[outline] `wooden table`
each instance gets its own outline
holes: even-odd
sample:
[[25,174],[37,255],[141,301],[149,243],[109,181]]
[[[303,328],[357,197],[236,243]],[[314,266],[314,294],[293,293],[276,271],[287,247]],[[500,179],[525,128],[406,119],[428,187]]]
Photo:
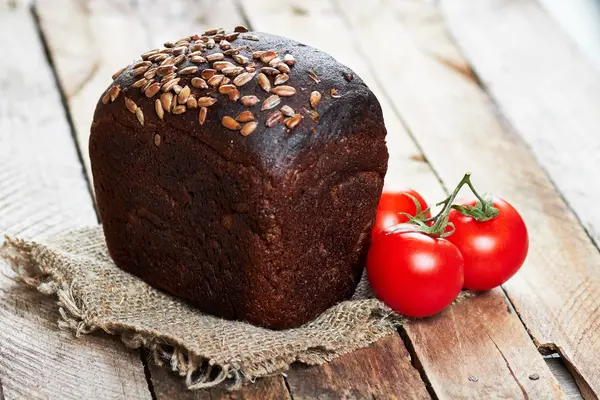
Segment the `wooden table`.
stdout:
[[[477,185],[510,200],[523,214],[532,234],[529,258],[520,273],[500,289],[494,290],[431,318],[411,324],[370,347],[317,367],[294,366],[287,374],[262,379],[230,396],[245,399],[429,398],[598,398],[600,389],[600,224],[598,171],[600,167],[600,72],[535,0],[369,0],[38,0],[34,7],[20,0],[0,0],[0,231],[30,237],[61,232],[70,228],[97,223],[90,183],[87,140],[91,118],[98,96],[109,84],[111,74],[141,52],[171,38],[217,26],[230,27],[242,23],[255,29],[289,36],[325,50],[354,69],[378,95],[384,109],[391,153],[389,179],[415,188],[434,200],[455,184],[465,171],[472,171]],[[55,327],[58,314],[53,301],[15,284],[5,264],[0,275],[0,398],[216,399],[231,395],[221,390],[186,392],[180,379],[147,361],[146,353],[127,349],[117,339],[100,333],[77,339]]]

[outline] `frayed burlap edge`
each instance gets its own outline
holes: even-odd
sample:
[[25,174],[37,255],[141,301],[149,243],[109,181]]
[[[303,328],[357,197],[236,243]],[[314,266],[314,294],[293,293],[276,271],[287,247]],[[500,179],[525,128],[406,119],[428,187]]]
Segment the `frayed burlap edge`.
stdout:
[[[15,280],[23,283],[46,295],[56,295],[61,318],[58,322],[59,329],[70,330],[77,337],[99,330],[112,335],[119,335],[124,344],[130,348],[146,348],[153,356],[154,362],[161,366],[168,365],[172,371],[185,378],[185,384],[189,390],[209,388],[225,383],[228,389],[233,390],[248,382],[253,382],[258,378],[282,373],[289,369],[289,365],[296,361],[311,365],[321,364],[358,349],[363,348],[392,333],[410,319],[392,311],[377,299],[352,300],[352,302],[369,302],[370,314],[362,316],[364,325],[368,327],[368,332],[362,334],[349,345],[345,345],[335,349],[316,349],[308,348],[292,357],[268,360],[263,363],[259,371],[246,371],[239,365],[217,362],[213,359],[189,350],[176,338],[156,332],[140,332],[130,327],[121,325],[101,323],[90,317],[85,307],[72,291],[73,281],[69,281],[69,277],[47,271],[43,253],[45,249],[44,245],[5,236],[6,241],[0,249],[0,257],[7,260],[16,274]],[[453,304],[476,295],[475,292],[463,291]]]

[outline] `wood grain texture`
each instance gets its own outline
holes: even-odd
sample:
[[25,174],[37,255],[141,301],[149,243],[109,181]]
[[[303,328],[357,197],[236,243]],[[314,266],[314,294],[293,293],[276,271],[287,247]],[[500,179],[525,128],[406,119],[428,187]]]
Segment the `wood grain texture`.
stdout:
[[565,398],[568,400],[579,400],[583,399],[582,395],[571,374],[566,367],[563,361],[559,356],[555,354],[554,356],[545,357],[545,360],[548,366],[557,379],[563,389],[565,393]]
[[259,379],[254,383],[248,384],[236,391],[231,392],[224,389],[209,389],[190,391],[186,389],[182,378],[173,373],[163,366],[158,366],[150,360],[148,365],[153,379],[154,392],[157,400],[224,400],[228,399],[247,400],[289,400],[290,398],[283,376],[276,376]]
[[287,381],[294,400],[312,399],[316,398],[324,400],[333,399],[430,399],[429,395],[419,373],[411,364],[410,356],[399,336],[393,333],[368,347],[340,357],[327,364],[320,366],[297,366],[288,372]]
[[132,1],[110,0],[37,0],[35,9],[40,21],[42,31],[49,48],[61,86],[66,98],[75,129],[78,142],[89,176],[91,175],[88,152],[88,138],[95,108],[100,96],[112,81],[112,74],[137,59],[142,52],[161,46],[166,41],[170,41],[214,27],[232,28],[244,22],[237,12],[233,0],[146,0]]
[[[467,62],[454,51],[439,54],[438,44],[452,45],[439,12],[424,2],[380,0],[374,3],[365,4],[357,0],[344,1],[343,11],[361,39],[359,43],[364,53],[386,54],[386,63],[373,63],[372,67],[377,73],[394,78],[385,80],[393,102],[446,186],[453,187],[465,171],[473,171],[475,184],[482,191],[489,191],[509,200],[521,213],[530,229],[530,249],[528,259],[519,273],[504,286],[533,339],[539,347],[558,351],[581,379],[580,386],[583,392],[587,383],[596,397],[600,386],[600,360],[596,356],[600,351],[600,255],[576,218],[521,139],[501,122],[489,98],[469,72]],[[384,35],[395,38],[394,51],[387,51],[388,47],[378,39]],[[376,11],[386,7],[390,10],[374,24]],[[575,180],[581,177],[571,168],[571,174]],[[414,19],[421,16],[421,24]]]
[[[428,95],[435,95],[433,81],[425,88],[393,86],[394,66],[386,60],[395,60],[396,47],[405,45],[406,32],[389,33],[399,25],[393,18],[397,13],[395,8],[375,2],[343,1],[336,3],[317,1],[280,1],[278,7],[272,7],[268,1],[241,1],[245,11],[253,25],[261,29],[293,37],[326,51],[355,70],[377,94],[386,113],[386,123],[391,137],[388,146],[393,157],[406,157],[390,165],[388,174],[399,181],[416,182],[416,188],[425,187],[429,199],[443,199],[442,189],[427,165],[417,167],[405,160],[411,157],[397,148],[403,145],[411,149],[411,155],[418,150],[405,129],[390,129],[389,114],[399,122],[397,111],[403,114],[401,108],[393,108],[398,95],[409,100],[415,90],[429,90]],[[473,311],[462,313],[458,319],[449,314],[439,318],[421,330],[419,340],[426,338],[433,343],[457,342],[452,326],[460,325],[472,335],[472,342],[461,342],[463,361],[467,360],[474,371],[493,371],[498,387],[509,387],[512,393],[524,397],[514,376],[526,375],[534,364],[543,378],[539,385],[526,388],[526,395],[530,396],[551,394],[555,398],[560,398],[563,394],[514,313],[505,315],[508,304],[500,290],[480,300],[477,306],[466,303],[463,307]],[[418,19],[408,24],[418,31],[422,49],[427,42],[428,59],[445,61],[444,66],[468,80],[472,80],[468,66],[461,62],[460,55],[448,39],[441,40],[440,27]],[[452,360],[446,359],[446,365],[436,366],[438,362],[435,354],[421,352],[426,373],[436,384],[436,395],[446,398],[444,387],[456,387],[455,381],[462,379]],[[476,329],[481,324],[469,317],[470,312],[477,314],[481,310],[503,316],[517,332],[510,331],[512,337],[491,337],[484,331]],[[475,397],[489,393],[484,386],[463,385],[463,397]],[[446,126],[445,115],[429,115],[427,122],[436,126]],[[516,356],[507,362],[500,351],[491,352],[486,350],[497,347]],[[359,11],[363,12],[359,16],[343,20],[341,14]],[[391,2],[396,6],[409,7],[416,2],[410,1]],[[419,50],[413,56],[419,63],[423,58],[423,54]],[[369,60],[379,60],[380,69],[375,69]],[[428,10],[421,7],[421,18],[431,18],[426,14]],[[373,54],[386,54],[385,58],[368,56]],[[349,29],[348,21],[351,28],[358,31],[355,37]],[[477,357],[485,351],[491,357]],[[410,20],[416,14],[410,14],[405,20]],[[425,135],[429,132],[412,133],[418,135]],[[351,385],[351,379],[346,379],[346,384]],[[409,331],[408,336],[411,340],[413,333]],[[423,73],[421,81],[428,77]],[[364,48],[358,52],[357,45]],[[374,35],[367,31],[378,31]],[[422,103],[420,107],[431,107]],[[392,16],[392,21],[387,18],[388,14]],[[387,9],[391,13],[381,13]]]
[[[16,7],[0,11],[0,40],[3,60],[0,64],[0,197],[0,232],[29,238],[58,233],[70,228],[97,223],[95,212],[57,89],[38,37],[30,11],[26,8]],[[75,339],[70,332],[58,331],[56,321],[60,318],[54,300],[15,283],[9,265],[0,262],[0,378],[3,396],[8,399],[21,398],[31,399],[46,398],[75,399],[87,398],[150,399],[142,365],[137,352],[126,350],[118,339],[101,335]]]
[[594,179],[600,165],[600,135],[597,130],[600,125],[600,70],[588,60],[562,29],[535,0],[512,1],[508,0],[482,0],[475,5],[469,0],[448,0],[442,2],[452,33],[504,114],[518,133],[522,136],[596,242],[600,245],[600,211],[597,207],[597,200],[600,196],[600,185],[590,185],[590,179]]

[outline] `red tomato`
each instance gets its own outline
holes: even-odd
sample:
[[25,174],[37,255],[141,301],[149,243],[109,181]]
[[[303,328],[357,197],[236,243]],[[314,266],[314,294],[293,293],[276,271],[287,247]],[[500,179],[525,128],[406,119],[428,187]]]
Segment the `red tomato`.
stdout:
[[[406,188],[400,190],[388,191],[384,190],[378,206],[377,214],[375,224],[373,231],[373,237],[385,231],[389,227],[403,223],[409,220],[407,216],[398,214],[404,212],[416,217],[417,209],[415,204],[410,196],[416,198],[421,207],[421,211],[425,211],[428,206],[422,196],[414,190]],[[427,211],[427,218],[429,218],[430,213]]]
[[[507,202],[494,196],[493,203],[500,213],[491,220],[480,222],[453,209],[449,215],[449,221],[455,225],[455,232],[446,239],[451,242],[459,249],[463,256],[465,262],[464,273],[464,287],[473,290],[489,290],[502,284],[514,275],[521,267],[527,255],[529,243],[527,229],[523,220],[518,211]],[[474,206],[478,200],[474,198],[459,200],[456,204]]]
[[383,234],[373,243],[368,254],[366,267],[369,281],[376,296],[394,310],[404,315],[416,317],[426,317],[439,312],[452,303],[458,295],[463,285],[463,259],[458,249],[451,243],[444,239],[432,238],[421,233],[413,232]]

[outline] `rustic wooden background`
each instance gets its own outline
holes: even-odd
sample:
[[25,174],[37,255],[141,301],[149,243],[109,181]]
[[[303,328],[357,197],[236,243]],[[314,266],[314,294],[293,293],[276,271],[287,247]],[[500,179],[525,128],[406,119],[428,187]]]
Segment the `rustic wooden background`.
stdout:
[[600,70],[545,8],[534,0],[136,0],[39,0],[32,5],[26,0],[0,0],[0,231],[31,238],[98,222],[90,189],[87,141],[93,108],[113,73],[141,52],[170,39],[211,28],[244,24],[254,29],[289,36],[326,51],[353,68],[378,95],[384,110],[391,154],[389,178],[437,199],[467,171],[472,171],[477,185],[510,200],[523,214],[532,234],[529,258],[520,273],[501,288],[461,304],[433,318],[414,323],[370,347],[317,367],[297,366],[285,374],[264,379],[232,395],[221,390],[187,392],[179,378],[149,362],[146,353],[127,349],[117,339],[100,333],[76,340],[56,327],[58,315],[53,301],[15,284],[8,266],[0,265],[0,398],[212,399],[233,397],[246,399],[363,398],[578,398],[595,399],[600,395],[600,221],[598,172],[600,168]]

